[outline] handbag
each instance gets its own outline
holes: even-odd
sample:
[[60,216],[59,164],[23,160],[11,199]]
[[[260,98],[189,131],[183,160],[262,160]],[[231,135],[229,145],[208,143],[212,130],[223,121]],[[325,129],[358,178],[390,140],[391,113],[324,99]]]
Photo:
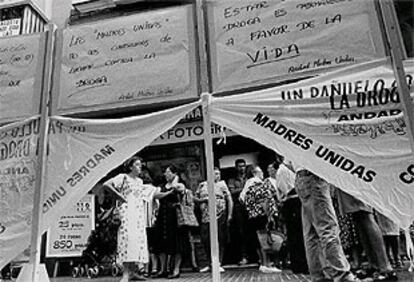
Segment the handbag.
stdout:
[[185,191],[183,196],[181,197],[180,202],[177,206],[176,212],[177,214],[177,222],[178,226],[186,226],[195,227],[199,226],[199,225],[194,212],[194,205],[192,199],[193,198],[189,199],[191,196],[188,191]]
[[265,229],[256,231],[259,242],[262,250],[268,252],[279,252],[285,240],[286,239],[284,234],[276,230],[271,230],[268,228]]

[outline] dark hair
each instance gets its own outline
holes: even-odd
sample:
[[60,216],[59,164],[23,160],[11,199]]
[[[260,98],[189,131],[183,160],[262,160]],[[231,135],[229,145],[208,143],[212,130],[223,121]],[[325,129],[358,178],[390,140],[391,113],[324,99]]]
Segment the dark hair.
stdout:
[[171,172],[177,175],[179,175],[179,171],[177,167],[175,165],[171,164],[170,164],[166,166],[164,170],[164,171],[169,168]]
[[152,184],[153,182],[153,178],[152,178],[150,170],[145,166],[143,166],[142,169],[141,173],[141,177],[142,179],[144,184]]
[[246,163],[246,161],[245,160],[240,158],[241,159],[236,159],[235,162],[235,166],[236,166],[241,163],[247,164]]
[[126,171],[127,172],[131,172],[131,168],[134,163],[138,160],[141,160],[139,161],[143,162],[143,159],[141,157],[137,156],[132,156],[132,157],[126,160],[123,164],[124,168]]
[[248,179],[254,177],[254,173],[255,169],[259,166],[255,164],[250,164],[252,165],[248,165],[246,169],[246,178]]
[[282,164],[284,161],[284,156],[277,154],[275,160],[277,162],[280,164]]
[[213,171],[217,171],[216,170],[220,171],[220,168],[216,166],[214,166]]
[[271,163],[268,165],[270,165],[277,171],[279,168],[281,163],[280,163],[277,161]]

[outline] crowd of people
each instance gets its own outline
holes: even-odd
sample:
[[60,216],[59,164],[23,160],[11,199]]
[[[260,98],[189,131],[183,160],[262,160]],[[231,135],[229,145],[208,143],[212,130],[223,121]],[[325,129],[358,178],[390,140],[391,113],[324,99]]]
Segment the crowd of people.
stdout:
[[[362,202],[332,185],[305,168],[297,167],[279,157],[268,165],[266,179],[260,166],[246,163],[245,159],[236,159],[235,164],[235,175],[226,181],[221,179],[221,172],[218,166],[214,168],[214,185],[219,251],[220,272],[224,272],[224,255],[231,252],[231,259],[227,259],[227,263],[233,261],[242,266],[252,262],[259,265],[259,273],[279,273],[287,267],[294,273],[310,274],[313,281],[357,281],[368,277],[375,281],[394,281],[398,279],[395,270],[402,267],[399,243],[400,230],[393,222]],[[124,163],[125,172],[106,181],[103,185],[118,194],[118,211],[121,223],[118,231],[117,250],[118,262],[124,266],[122,282],[145,280],[149,277],[174,279],[179,277],[183,257],[189,258],[194,271],[207,272],[211,270],[210,249],[210,222],[207,181],[201,182],[195,191],[189,190],[180,179],[180,173],[173,164],[164,168],[164,184],[154,187],[150,171],[143,166],[143,160],[135,155]],[[194,234],[199,234],[205,251],[206,262],[200,270],[194,244]],[[269,250],[269,242],[264,242],[262,234],[270,234],[271,230],[281,234],[281,247]],[[186,205],[185,209],[179,207]]]
[[[125,171],[106,181],[103,186],[118,194],[118,211],[121,223],[118,232],[117,257],[124,270],[122,281],[132,281],[145,280],[145,276],[173,279],[179,277],[183,255],[189,255],[194,270],[205,272],[210,271],[210,224],[207,181],[201,182],[195,192],[191,191],[180,181],[179,172],[174,165],[167,166],[164,171],[165,184],[160,187],[152,186],[152,179],[148,170],[143,168],[143,160],[135,156],[124,162]],[[270,177],[263,179],[263,171],[256,165],[246,166],[246,162],[240,158],[236,163],[237,174],[226,182],[221,179],[221,172],[218,167],[214,167],[214,189],[219,247],[219,260],[222,265],[226,246],[232,252],[229,242],[238,244],[240,251],[238,261],[241,266],[249,262],[260,262],[259,272],[268,273],[276,273],[281,272],[268,252],[263,249],[256,232],[266,229],[271,224],[274,228],[282,226],[278,220],[281,203],[288,199],[288,193],[293,187],[293,174],[290,170],[290,182],[277,190],[276,174],[279,166],[275,163],[268,166]],[[192,238],[193,233],[199,233],[207,259],[206,265],[199,269]],[[197,209],[199,216],[195,223],[180,223],[181,217],[188,217],[188,213],[196,214]],[[247,244],[256,250],[257,258],[248,256]],[[191,210],[186,209],[184,216],[182,206],[184,199]],[[226,271],[220,266],[220,272]]]

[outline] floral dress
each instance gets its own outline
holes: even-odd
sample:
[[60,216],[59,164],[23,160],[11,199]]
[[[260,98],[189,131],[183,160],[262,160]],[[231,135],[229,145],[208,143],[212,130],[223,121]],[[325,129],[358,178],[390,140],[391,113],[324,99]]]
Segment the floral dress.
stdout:
[[244,199],[246,209],[250,218],[254,218],[264,216],[275,215],[277,212],[277,207],[274,195],[274,190],[268,182],[264,182],[258,178],[250,178],[246,183],[246,188],[245,201]]
[[148,219],[147,209],[148,203],[152,202],[156,187],[149,185],[143,185],[141,178],[133,178],[126,174],[120,174],[105,183],[106,185],[114,187],[125,197],[126,201],[120,205],[119,209],[121,220],[121,225],[118,231],[118,245],[117,247],[119,263],[132,262],[147,263],[149,260],[146,231]]

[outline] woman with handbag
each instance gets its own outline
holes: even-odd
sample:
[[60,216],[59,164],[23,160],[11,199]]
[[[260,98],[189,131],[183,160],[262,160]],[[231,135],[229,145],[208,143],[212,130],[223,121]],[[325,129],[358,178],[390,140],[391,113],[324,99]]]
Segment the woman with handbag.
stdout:
[[249,217],[248,221],[249,225],[256,230],[256,236],[254,243],[256,247],[261,263],[259,271],[263,273],[279,273],[281,270],[271,265],[271,260],[269,259],[267,247],[271,248],[273,243],[274,237],[270,230],[271,225],[274,225],[274,218],[277,214],[276,202],[274,196],[274,190],[271,186],[267,185],[263,182],[263,172],[258,165],[249,165],[247,168],[247,175],[248,179],[245,184],[244,188],[240,195],[240,199],[245,205]]
[[146,232],[147,220],[146,203],[151,202],[155,199],[160,199],[173,193],[168,191],[164,193],[160,192],[158,188],[148,185],[144,185],[140,176],[142,169],[142,159],[134,155],[123,164],[128,173],[121,173],[105,182],[104,185],[113,191],[116,191],[119,196],[118,198],[122,198],[123,202],[118,208],[121,224],[118,231],[117,244],[118,258],[120,263],[122,263],[124,268],[123,276],[120,282],[137,281],[147,280],[135,271],[137,264],[143,264],[148,263],[149,259]]
[[[222,263],[224,252],[224,247],[226,243],[227,232],[227,228],[232,218],[233,204],[232,198],[229,190],[225,182],[221,180],[221,173],[219,168],[215,166],[214,171],[214,189],[216,201],[216,212],[218,233],[219,253],[219,262]],[[195,198],[194,199],[199,205],[201,213],[201,224],[200,231],[201,237],[206,253],[208,259],[209,265],[201,269],[200,272],[206,272],[210,270],[211,259],[210,252],[210,231],[209,224],[210,220],[209,216],[208,199],[208,191],[207,182],[201,182],[197,190]],[[225,271],[220,265],[220,273]]]
[[[165,168],[164,175],[167,183],[161,187],[161,192],[169,193],[169,195],[160,200],[158,215],[155,225],[157,240],[157,244],[155,250],[160,259],[160,270],[155,277],[158,278],[168,278],[170,279],[179,278],[180,274],[180,267],[182,259],[182,255],[185,245],[180,234],[180,229],[178,225],[177,210],[179,208],[181,199],[185,192],[186,188],[183,183],[179,183],[178,169],[174,165],[170,165]],[[174,267],[173,268],[172,273],[168,273],[168,264],[172,259]]]

